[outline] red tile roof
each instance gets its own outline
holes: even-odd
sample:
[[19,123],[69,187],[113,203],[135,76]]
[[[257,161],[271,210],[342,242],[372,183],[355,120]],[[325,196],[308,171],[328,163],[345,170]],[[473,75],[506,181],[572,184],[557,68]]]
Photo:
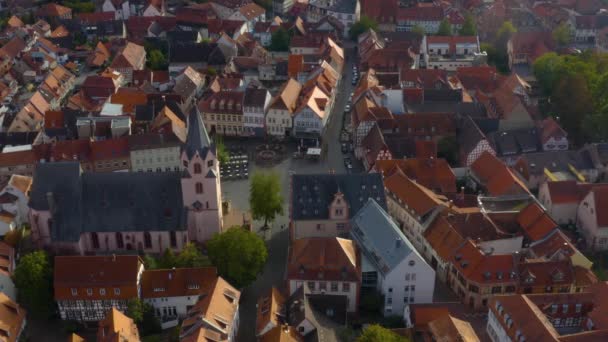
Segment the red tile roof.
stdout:
[[593,188],[593,184],[583,183],[578,183],[573,180],[566,180],[562,181],[547,182],[546,184],[552,204],[577,203],[581,201],[589,192]]
[[120,159],[129,158],[129,150],[128,139],[125,137],[122,138],[110,139],[91,142],[91,159],[94,161],[107,160]]
[[598,227],[608,227],[608,210],[605,210],[605,208],[608,208],[608,186],[603,185],[594,187],[591,191],[593,193],[593,197],[595,202],[596,214],[596,219]]
[[411,158],[403,160],[380,160],[376,161],[375,167],[377,171],[383,173],[387,178],[399,169],[409,178],[430,189],[445,193],[457,191],[456,186],[456,178],[448,163],[444,159],[426,158]]
[[[143,265],[142,261],[138,256],[126,255],[112,255],[110,256],[56,256],[54,264],[54,291],[56,300],[112,300],[138,298],[138,274]],[[71,289],[76,289],[76,295],[72,294]],[[92,289],[90,296],[87,289]],[[104,288],[105,294],[99,291]],[[120,291],[114,291],[117,287]]]
[[530,203],[527,207],[520,211],[517,217],[517,221],[529,239],[533,241],[541,240],[558,227],[558,226],[542,208],[537,203]]
[[83,24],[101,24],[99,23],[114,21],[115,17],[114,12],[95,12],[93,13],[77,13],[76,18]]
[[511,277],[511,273],[516,269],[513,257],[510,255],[501,255],[485,254],[469,239],[464,245],[457,249],[451,261],[454,266],[465,278],[471,281],[482,284],[487,283],[507,283],[517,281]]
[[488,194],[494,196],[513,194],[521,194],[528,193],[528,189],[521,181],[505,164],[492,154],[486,151],[484,151],[475,161],[471,166],[471,170],[487,190]]
[[353,241],[340,238],[304,238],[293,241],[289,250],[287,270],[287,279],[300,279],[305,280],[309,279],[313,280],[320,279],[328,280],[359,281],[361,276],[359,251]]
[[424,216],[441,204],[446,202],[445,198],[434,193],[430,190],[418,183],[413,181],[405,175],[402,171],[399,170],[388,177],[384,179],[385,186],[389,193],[394,194],[398,199],[409,207],[417,216]]
[[142,274],[142,298],[172,297],[185,296],[195,296],[208,294],[218,278],[216,267],[202,267],[200,268],[185,268],[169,269],[147,270]]
[[543,120],[540,124],[541,134],[540,133],[541,143],[544,144],[551,138],[558,139],[567,139],[567,132],[552,118],[548,118]]

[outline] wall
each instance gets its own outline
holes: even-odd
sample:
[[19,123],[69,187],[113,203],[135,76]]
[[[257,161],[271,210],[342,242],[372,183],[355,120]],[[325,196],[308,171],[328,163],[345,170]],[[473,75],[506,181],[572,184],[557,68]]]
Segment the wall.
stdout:
[[[435,281],[435,272],[417,253],[413,252],[405,259],[383,279],[380,290],[385,295],[385,308],[384,315],[400,315],[404,310],[406,305],[414,303],[418,304],[423,303],[432,303]],[[392,298],[392,304],[388,304],[388,298]],[[410,261],[414,261],[414,265],[410,266]],[[412,274],[415,274],[415,280],[412,280]],[[408,299],[407,304],[404,299],[406,296]],[[385,310],[390,306],[391,311]],[[410,301],[412,296],[415,301]],[[414,285],[414,291],[410,290]],[[408,291],[404,290],[407,285]],[[393,290],[390,293],[389,288]]]
[[114,307],[123,312],[126,312],[127,308],[127,300],[95,300],[87,301],[79,300],[71,301],[65,300],[63,301],[57,301],[59,312],[62,320],[90,321],[91,322],[99,321],[105,318],[106,313]]
[[275,136],[285,136],[288,129],[290,132],[292,128],[292,121],[291,114],[286,110],[274,109],[270,109],[266,116],[266,130],[267,134]]
[[[348,299],[348,312],[357,312],[358,296],[358,283],[351,281],[334,281],[328,280],[322,281],[311,279],[310,282],[314,282],[315,286],[314,289],[308,286],[309,280],[292,279],[288,279],[289,289],[289,295],[293,294],[297,289],[301,281],[302,286],[307,286],[310,294],[346,295]],[[331,284],[333,283],[338,284],[337,291],[331,291]],[[343,291],[343,283],[350,283],[348,291]],[[320,290],[320,283],[326,283],[326,290]]]
[[[297,239],[313,237],[346,237],[350,229],[350,222],[347,218],[343,220],[331,220],[327,219],[311,220],[297,220],[293,221],[295,229],[294,239]],[[344,224],[344,229],[338,229],[339,224]]]
[[[183,318],[187,315],[188,307],[193,305],[197,303],[198,299],[198,295],[194,295],[192,296],[164,297],[150,298],[143,298],[144,302],[151,304],[155,308],[155,312],[156,316],[160,318],[164,316],[173,316],[170,314],[164,314],[169,308],[173,308],[178,316],[178,317]],[[163,307],[165,310],[164,312]]]
[[486,328],[489,338],[494,342],[511,342],[511,340],[502,326],[499,322],[493,311],[489,309],[488,318],[488,322]]
[[94,248],[93,241],[93,233],[84,233],[84,251],[89,252],[109,252],[133,250],[141,250],[147,253],[156,254],[162,254],[166,248],[171,248],[175,251],[180,251],[188,241],[188,232],[185,230],[175,231],[175,237],[176,243],[175,247],[171,247],[170,231],[148,231],[151,238],[151,248],[145,248],[145,232],[141,231],[131,232],[122,232],[123,248],[118,248],[118,236],[116,232],[97,232],[99,248]]

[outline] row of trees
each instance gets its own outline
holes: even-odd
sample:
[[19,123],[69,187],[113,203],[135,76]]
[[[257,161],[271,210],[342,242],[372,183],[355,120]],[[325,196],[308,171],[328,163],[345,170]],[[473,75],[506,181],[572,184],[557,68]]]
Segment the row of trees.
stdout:
[[[475,20],[473,16],[468,13],[465,17],[465,21],[460,29],[457,33],[462,36],[473,36],[477,35],[477,30]],[[448,20],[445,19],[441,21],[438,31],[435,35],[444,36],[452,36],[454,33],[452,29],[452,26]]]
[[608,138],[608,54],[587,51],[578,55],[558,55],[554,53],[548,53],[542,56],[534,63],[533,70],[541,89],[548,99],[548,113],[557,119],[575,143],[582,143],[589,140],[604,141]]

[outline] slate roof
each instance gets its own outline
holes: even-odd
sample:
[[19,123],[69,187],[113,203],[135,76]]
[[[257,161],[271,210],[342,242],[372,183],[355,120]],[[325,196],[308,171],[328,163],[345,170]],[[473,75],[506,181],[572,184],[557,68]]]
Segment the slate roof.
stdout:
[[366,202],[370,198],[374,198],[383,209],[386,209],[386,201],[383,182],[380,174],[375,173],[373,174],[338,174],[294,175],[292,179],[292,220],[301,220],[326,219],[329,217],[329,207],[333,200],[335,194],[339,191],[343,193],[345,199],[349,206],[349,214],[352,218]]
[[226,64],[226,58],[223,54],[217,43],[187,43],[179,42],[174,44],[170,44],[169,53],[169,57],[170,63],[199,63],[205,61],[209,64],[213,65]]
[[191,158],[197,151],[200,157],[204,159],[210,150],[215,154],[215,146],[211,144],[211,141],[208,135],[202,119],[197,107],[195,105],[189,114],[187,126],[188,127],[187,136],[187,141],[184,148],[188,157]]
[[352,224],[351,235],[359,247],[370,261],[375,264],[377,269],[385,275],[395,268],[412,253],[417,253],[413,246],[385,210],[374,200],[370,198],[367,202],[364,207],[360,209],[352,219]]
[[52,241],[77,241],[82,233],[87,232],[138,231],[155,230],[182,230],[186,228],[186,212],[182,201],[181,184],[181,174],[172,172],[160,173],[93,173],[81,174],[80,165],[76,162],[58,162],[60,163],[41,164],[36,168],[29,206],[37,210],[51,210],[54,222],[54,228],[51,233]]

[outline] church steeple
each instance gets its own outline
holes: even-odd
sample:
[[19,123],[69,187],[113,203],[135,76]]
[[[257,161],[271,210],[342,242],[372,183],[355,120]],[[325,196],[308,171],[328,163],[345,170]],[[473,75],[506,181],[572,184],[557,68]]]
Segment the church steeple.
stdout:
[[208,135],[202,119],[197,107],[195,106],[189,113],[187,121],[188,128],[186,141],[184,149],[188,158],[190,159],[197,151],[203,160],[212,145],[211,141]]

